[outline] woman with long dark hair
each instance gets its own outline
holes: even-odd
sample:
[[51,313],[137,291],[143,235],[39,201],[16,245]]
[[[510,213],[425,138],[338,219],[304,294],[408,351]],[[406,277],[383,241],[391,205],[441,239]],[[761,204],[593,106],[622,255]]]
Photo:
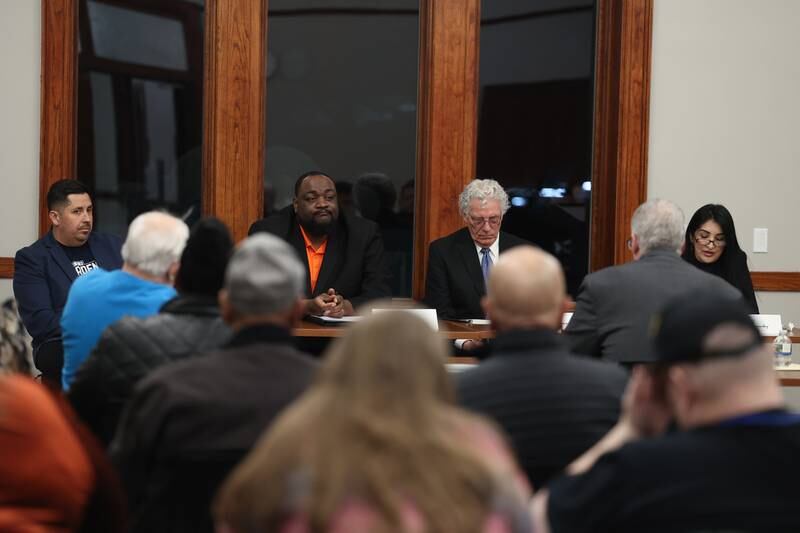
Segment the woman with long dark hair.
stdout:
[[733,219],[730,213],[722,204],[706,204],[698,209],[689,221],[685,236],[685,245],[682,257],[687,261],[705,271],[723,278],[740,291],[754,315],[759,313],[758,305],[756,301],[749,270],[747,264],[747,256],[738,243]]

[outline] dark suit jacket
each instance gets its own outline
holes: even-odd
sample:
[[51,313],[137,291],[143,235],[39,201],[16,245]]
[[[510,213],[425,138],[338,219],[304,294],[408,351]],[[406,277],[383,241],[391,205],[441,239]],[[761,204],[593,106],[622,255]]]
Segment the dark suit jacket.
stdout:
[[[34,351],[43,341],[60,337],[60,319],[70,286],[77,277],[75,270],[63,249],[55,239],[51,231],[30,246],[21,249],[16,253],[14,266],[13,289],[24,325],[32,337]],[[99,266],[107,270],[119,269],[123,263],[120,252],[122,243],[120,238],[114,235],[91,232],[88,241],[92,253]]]
[[519,330],[499,334],[493,343],[491,356],[476,367],[457,375],[459,402],[466,408],[488,416],[498,423],[509,437],[521,465],[535,489],[541,488],[545,483],[598,441],[618,420],[621,400],[627,380],[627,373],[616,364],[571,355],[564,340],[555,332],[547,330]]
[[575,352],[625,363],[651,362],[655,359],[648,334],[652,315],[658,311],[672,298],[682,293],[704,289],[716,290],[734,300],[741,298],[741,293],[719,277],[703,272],[681,259],[677,253],[667,250],[654,250],[646,254],[637,261],[606,268],[586,276],[579,290],[574,315],[564,332]]
[[263,231],[273,234],[287,241],[296,251],[301,261],[306,266],[306,296],[314,297],[333,288],[355,306],[374,299],[391,297],[383,255],[383,244],[376,224],[368,220],[354,217],[340,211],[338,222],[330,233],[325,254],[315,289],[311,290],[307,258],[304,241],[291,206],[277,214],[253,223],[249,231],[250,235]]
[[[485,316],[480,304],[481,299],[486,293],[485,283],[474,243],[467,228],[463,228],[447,236],[436,240],[430,244],[426,282],[425,302],[429,307],[437,309],[440,318],[481,318]],[[530,243],[511,234],[500,232],[499,249],[501,253],[512,247]]]
[[132,519],[131,532],[213,532],[209,509],[212,498],[219,484],[284,408],[300,395],[310,383],[317,365],[313,358],[295,349],[288,330],[266,325],[249,327],[238,332],[223,349],[160,367],[139,382],[122,417],[112,449],[112,455],[129,496]]

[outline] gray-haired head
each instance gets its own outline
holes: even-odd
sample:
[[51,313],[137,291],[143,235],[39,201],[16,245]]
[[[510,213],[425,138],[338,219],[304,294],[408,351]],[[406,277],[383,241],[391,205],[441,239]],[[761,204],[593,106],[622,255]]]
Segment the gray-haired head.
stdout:
[[226,271],[225,282],[229,303],[236,312],[245,315],[267,315],[286,310],[292,307],[303,292],[305,270],[293,248],[280,238],[266,233],[258,233],[244,240],[231,257]]
[[641,255],[653,250],[667,250],[679,253],[683,243],[684,221],[684,215],[681,209],[674,203],[664,199],[651,199],[639,206],[634,212],[631,223],[632,232],[638,239]]
[[179,261],[189,235],[189,228],[182,220],[165,212],[157,211],[151,211],[138,215],[129,226],[127,236],[121,250],[122,258],[126,264],[155,277],[166,277],[170,266]]
[[498,200],[504,215],[510,206],[508,195],[500,184],[496,181],[492,179],[473,179],[463,190],[459,197],[459,209],[462,216],[467,217],[469,214],[469,208],[472,200],[479,200],[483,207],[489,200]]

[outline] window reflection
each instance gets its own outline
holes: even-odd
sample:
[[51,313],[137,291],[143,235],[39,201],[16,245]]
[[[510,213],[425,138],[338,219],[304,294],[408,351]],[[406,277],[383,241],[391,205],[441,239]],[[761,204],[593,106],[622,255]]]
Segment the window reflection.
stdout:
[[138,213],[155,208],[165,208],[179,215],[186,215],[190,222],[200,214],[201,181],[203,8],[202,2],[177,0],[144,3],[137,0],[79,0],[79,25],[80,41],[78,94],[78,178],[90,185],[95,193],[97,208],[97,226],[104,231],[124,234],[128,224]]
[[528,240],[557,256],[564,267],[569,291],[574,296],[588,269],[589,215],[591,188],[591,161],[595,1],[591,0],[483,0],[480,40],[480,84],[478,130],[477,177],[497,179],[508,191],[512,206],[503,221],[503,229]]
[[291,204],[295,179],[308,170],[319,169],[336,179],[341,211],[374,220],[380,227],[392,276],[393,295],[410,296],[413,223],[413,193],[416,163],[416,112],[418,74],[419,0],[344,0],[321,2],[310,0],[270,0],[268,23],[267,112],[265,171],[265,216]]

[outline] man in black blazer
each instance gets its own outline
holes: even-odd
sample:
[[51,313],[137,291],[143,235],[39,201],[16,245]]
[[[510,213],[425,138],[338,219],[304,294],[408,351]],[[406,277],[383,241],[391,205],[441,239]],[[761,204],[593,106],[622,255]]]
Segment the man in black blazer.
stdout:
[[466,227],[431,243],[429,249],[425,299],[426,305],[437,309],[440,318],[450,319],[483,318],[484,314],[480,302],[486,292],[484,270],[491,270],[491,265],[497,261],[499,254],[515,246],[529,243],[513,235],[500,231],[503,216],[509,207],[508,195],[494,179],[476,179],[468,184],[459,197],[459,208],[464,220]]
[[740,292],[721,278],[704,272],[681,259],[680,255],[684,240],[684,216],[679,207],[667,200],[653,199],[639,206],[632,217],[632,232],[629,244],[635,261],[622,265],[609,267],[586,276],[580,287],[573,316],[564,332],[576,352],[630,365],[654,361],[654,356],[648,333],[651,316],[669,300],[683,293],[708,289],[734,300],[742,298]]
[[488,292],[483,305],[497,333],[489,358],[458,376],[458,396],[463,406],[494,419],[508,435],[522,467],[534,487],[538,489],[603,437],[616,423],[628,374],[615,364],[570,355],[568,346],[558,333],[566,298],[564,274],[556,258],[532,246],[522,246],[501,255],[490,276]]
[[318,170],[301,175],[295,185],[295,195],[292,206],[272,216],[253,223],[248,233],[268,232],[284,239],[294,248],[306,269],[304,310],[306,314],[338,317],[354,314],[355,307],[369,300],[391,296],[383,255],[383,245],[376,223],[339,212],[335,184],[330,177]]
[[16,253],[14,266],[13,289],[23,323],[31,336],[35,363],[46,381],[61,388],[61,368],[63,364],[63,352],[61,341],[60,319],[72,282],[80,276],[98,267],[109,270],[122,267],[121,249],[122,243],[120,237],[93,232],[93,206],[91,197],[86,186],[75,180],[60,180],[52,185],[47,194],[47,201],[52,230],[32,245],[21,249]]

